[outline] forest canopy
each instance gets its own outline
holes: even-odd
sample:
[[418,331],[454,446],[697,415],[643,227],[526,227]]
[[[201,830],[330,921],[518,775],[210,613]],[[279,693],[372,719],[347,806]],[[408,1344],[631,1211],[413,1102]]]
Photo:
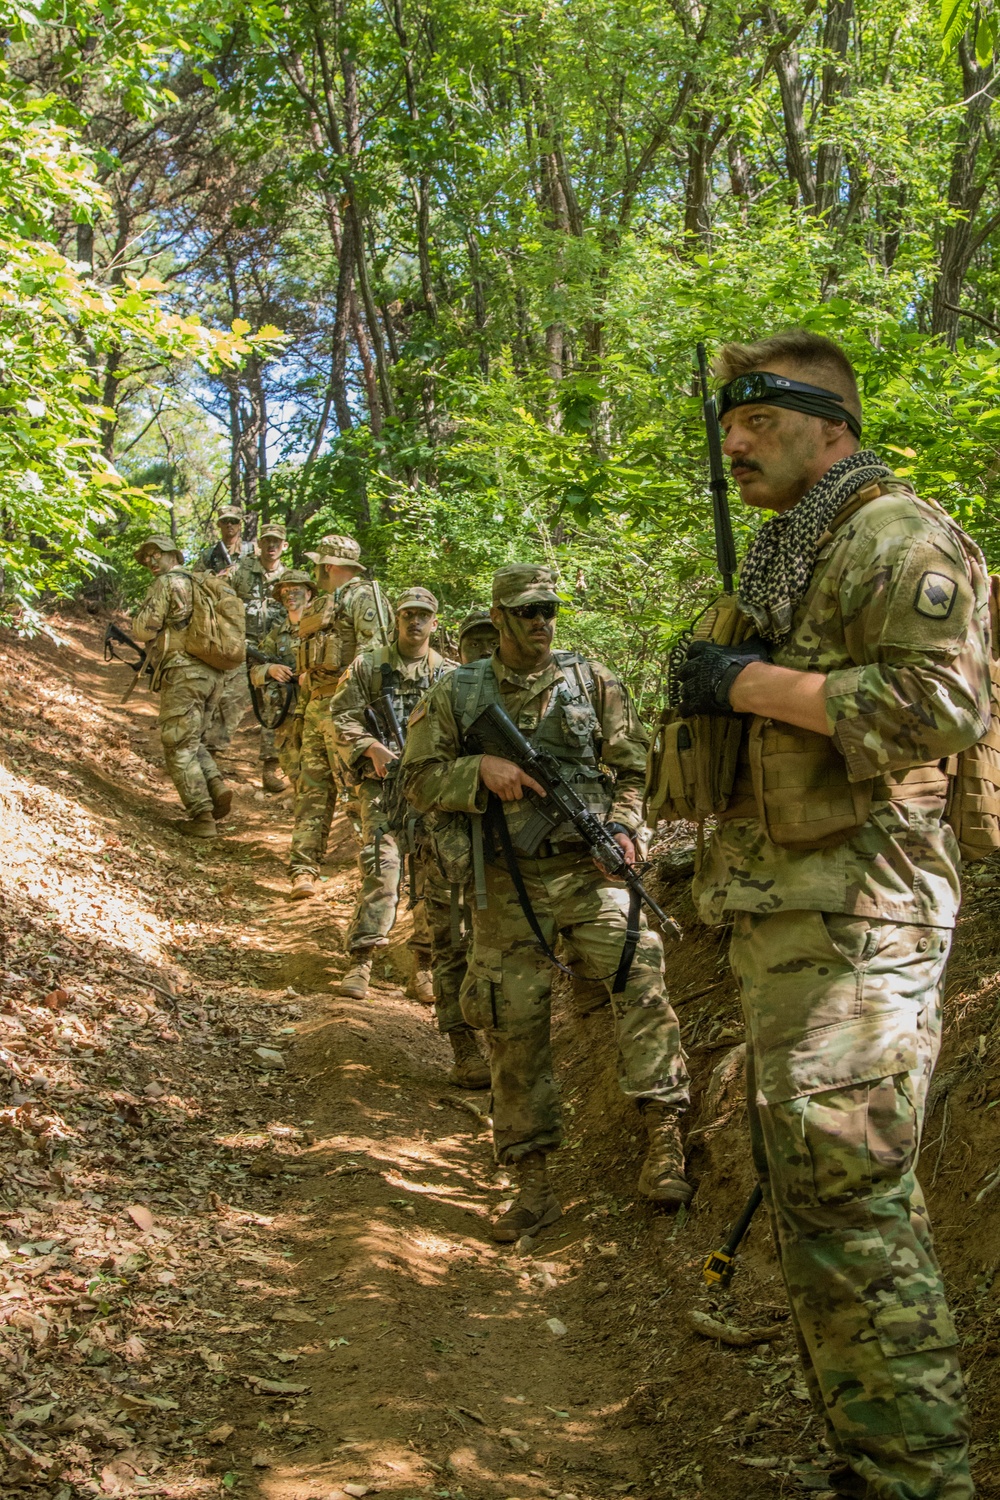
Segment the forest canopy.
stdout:
[[[153,520],[193,548],[223,502],[288,525],[296,556],[324,531],[352,531],[391,588],[419,581],[436,590],[448,620],[487,597],[490,571],[514,557],[544,557],[558,566],[572,609],[564,631],[609,656],[643,696],[657,693],[664,647],[713,591],[713,536],[693,348],[800,324],[841,339],[860,370],[868,441],[924,493],[943,502],[1000,563],[995,501],[1000,430],[1000,140],[996,130],[992,19],[973,5],[939,8],[900,0],[813,0],[787,7],[569,0],[508,9],[487,0],[333,0],[43,4],[1,5],[5,40],[0,85],[0,373],[0,561],[7,612],[116,570],[128,593],[130,547]],[[754,523],[735,502],[740,551]]]

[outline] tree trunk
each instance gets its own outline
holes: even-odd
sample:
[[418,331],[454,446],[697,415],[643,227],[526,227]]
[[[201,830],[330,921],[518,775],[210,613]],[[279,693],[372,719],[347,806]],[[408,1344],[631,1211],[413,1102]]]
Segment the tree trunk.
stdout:
[[948,201],[954,217],[943,234],[938,278],[934,289],[932,307],[932,333],[944,335],[950,347],[954,347],[958,337],[959,309],[965,277],[979,241],[974,232],[974,217],[984,191],[983,184],[977,185],[977,161],[986,121],[992,101],[986,91],[994,71],[992,63],[984,69],[978,66],[966,40],[962,40],[959,51],[966,108],[958,129],[952,156]]
[[[823,69],[820,100],[820,120],[824,120],[848,93],[848,77],[846,60],[853,16],[853,0],[829,0],[824,27],[823,46],[828,59]],[[816,205],[818,213],[828,213],[834,210],[839,196],[839,187],[843,161],[843,150],[836,141],[823,140],[818,147],[816,173]]]
[[[796,187],[802,203],[811,208],[816,204],[816,187],[807,141],[804,116],[804,88],[800,68],[798,48],[794,41],[790,41],[777,52],[774,59],[774,67],[778,79],[782,106],[786,147],[786,168],[790,182]],[[768,15],[774,32],[782,32],[787,29],[773,11],[769,11]]]

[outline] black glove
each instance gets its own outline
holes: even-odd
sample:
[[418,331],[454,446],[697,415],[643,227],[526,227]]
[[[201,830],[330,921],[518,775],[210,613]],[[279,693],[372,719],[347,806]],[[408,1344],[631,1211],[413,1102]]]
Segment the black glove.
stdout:
[[686,659],[677,671],[681,689],[679,712],[686,717],[705,715],[734,715],[729,699],[732,685],[742,670],[753,661],[770,661],[768,645],[758,637],[751,637],[737,647],[721,646],[709,641],[695,640],[689,646]]

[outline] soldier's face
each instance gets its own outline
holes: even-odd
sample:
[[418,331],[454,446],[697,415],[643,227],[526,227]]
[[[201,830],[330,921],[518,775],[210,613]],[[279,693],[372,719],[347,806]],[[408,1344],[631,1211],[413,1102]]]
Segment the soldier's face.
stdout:
[[511,609],[495,605],[491,610],[491,618],[499,630],[501,655],[510,657],[509,665],[514,665],[518,661],[544,663],[550,654],[556,626],[555,616],[547,620],[539,611],[526,616],[514,614]]
[[260,557],[266,569],[270,570],[276,565],[286,544],[276,537],[268,537],[260,541],[259,546]]
[[[780,512],[790,509],[815,485],[832,464],[857,448],[857,442],[846,425],[764,403],[736,407],[721,418],[725,436],[723,452],[730,460],[731,473],[746,504]],[[795,368],[776,361],[772,372],[794,378],[808,378]]]
[[282,590],[280,596],[281,601],[291,621],[295,623],[300,619],[310,596],[310,591],[304,586],[296,585]]
[[491,626],[485,625],[468,631],[462,636],[459,653],[462,664],[467,664],[491,655],[499,642],[499,632]]
[[241,522],[230,519],[224,519],[219,522],[219,529],[222,540],[228,551],[239,538],[241,531]]
[[437,625],[437,616],[428,609],[407,606],[400,610],[397,615],[398,642],[401,650],[406,654],[414,656],[422,653],[426,648]]
[[175,565],[175,554],[164,552],[156,548],[150,548],[143,554],[142,563],[155,578],[164,574]]

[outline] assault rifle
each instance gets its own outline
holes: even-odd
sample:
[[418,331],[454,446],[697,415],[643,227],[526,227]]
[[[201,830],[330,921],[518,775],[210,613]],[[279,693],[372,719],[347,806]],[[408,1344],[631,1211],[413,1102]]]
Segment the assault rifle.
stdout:
[[[144,647],[113,623],[109,620],[104,639],[104,662],[119,661],[131,668],[134,675],[120,701],[124,703],[129,699],[141,677],[150,671],[149,647]],[[136,660],[121,656],[115,650],[116,645],[128,648],[136,654]]]
[[204,556],[203,561],[205,569],[216,574],[221,574],[232,565],[233,559],[223,541],[220,538]]
[[715,397],[709,391],[705,344],[699,343],[696,350],[699,368],[699,375],[708,449],[717,565],[723,581],[723,592],[730,596],[734,591],[733,581],[737,568],[735,544],[728,501],[728,485],[725,471]]
[[[364,709],[364,721],[369,731],[385,748],[397,750],[397,758],[388,764],[382,783],[382,804],[393,832],[399,836],[403,835],[405,801],[400,778],[400,760],[405,744],[405,737],[392,698],[387,689],[383,688],[382,692]],[[408,878],[408,908],[412,910],[416,903],[415,846],[412,837],[401,838],[401,849],[407,864]],[[375,874],[381,875],[380,851],[381,833],[377,833],[375,845]]]
[[288,665],[279,658],[268,656],[248,641],[246,647],[246,657],[248,681],[253,712],[261,726],[268,729],[276,729],[283,724],[297,695],[298,683],[294,674],[286,683],[270,679],[260,686],[255,685],[250,678],[250,666],[255,665]]
[[[533,806],[536,838],[535,849],[547,834],[563,823],[569,822],[586,844],[592,856],[611,877],[623,881],[628,888],[634,904],[644,903],[657,919],[666,935],[676,939],[681,938],[681,929],[676,921],[663,910],[646,888],[614,837],[565,778],[558,761],[550,753],[538,750],[521,732],[500,704],[487,705],[471,725],[465,739],[487,753],[497,755],[514,763],[531,776],[546,790],[544,799],[528,789],[525,797]],[[637,923],[630,919],[629,926],[638,940]],[[507,826],[504,819],[501,836]]]

